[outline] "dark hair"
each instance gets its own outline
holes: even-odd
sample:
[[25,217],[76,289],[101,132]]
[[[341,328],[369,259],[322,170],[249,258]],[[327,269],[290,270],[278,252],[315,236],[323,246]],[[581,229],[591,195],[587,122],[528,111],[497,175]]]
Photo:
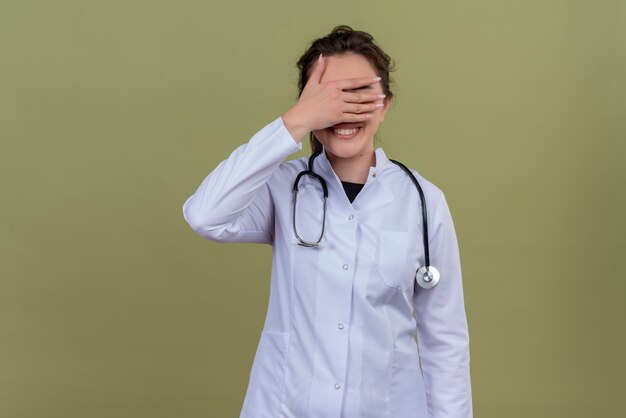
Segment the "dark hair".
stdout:
[[[321,53],[324,57],[352,52],[363,56],[375,67],[377,75],[381,77],[380,81],[383,91],[386,95],[385,100],[389,100],[394,96],[389,87],[390,82],[389,71],[395,71],[395,62],[375,44],[373,36],[366,32],[355,30],[346,25],[339,25],[334,28],[331,33],[321,38],[314,40],[297,62],[297,66],[300,72],[298,86],[298,99],[301,95],[303,90],[307,83],[313,66]],[[322,150],[322,145],[310,131],[310,142],[312,153]]]

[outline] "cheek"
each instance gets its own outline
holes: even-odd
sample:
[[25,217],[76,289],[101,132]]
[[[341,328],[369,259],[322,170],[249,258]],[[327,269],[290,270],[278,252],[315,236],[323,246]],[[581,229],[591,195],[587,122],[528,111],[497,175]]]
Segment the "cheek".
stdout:
[[323,139],[329,138],[330,132],[328,132],[328,129],[319,129],[321,130],[314,131],[316,137]]
[[328,133],[324,130],[315,130],[317,131],[313,131],[313,134],[316,139],[320,142],[324,144],[328,135]]
[[324,131],[322,130],[315,130],[317,131],[313,131],[314,136],[319,139],[324,137]]

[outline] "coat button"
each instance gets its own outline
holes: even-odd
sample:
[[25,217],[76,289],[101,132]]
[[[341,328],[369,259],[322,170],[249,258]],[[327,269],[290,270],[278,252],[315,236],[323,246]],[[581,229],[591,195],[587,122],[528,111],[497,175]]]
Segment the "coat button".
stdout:
[[351,215],[347,218],[350,220],[352,220],[354,217],[354,215]]
[[338,329],[342,330],[344,329],[344,325],[343,323],[339,323],[338,325]]
[[348,268],[348,264],[344,264],[343,267],[344,270],[347,270]]
[[334,388],[338,390],[339,389],[341,388],[341,385],[338,383],[337,382],[334,386]]

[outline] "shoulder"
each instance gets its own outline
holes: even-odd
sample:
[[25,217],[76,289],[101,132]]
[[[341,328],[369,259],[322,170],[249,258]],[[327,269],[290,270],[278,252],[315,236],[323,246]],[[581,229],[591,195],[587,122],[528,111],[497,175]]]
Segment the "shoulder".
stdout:
[[[388,163],[385,167],[386,175],[392,184],[397,183],[406,185],[413,184],[413,180],[408,176],[404,168],[400,167],[402,165],[411,172],[422,190],[426,199],[434,204],[437,204],[443,195],[441,188],[428,178],[424,176],[421,172],[411,166],[409,161],[406,163],[390,157]],[[415,185],[410,186],[415,188]],[[397,161],[399,164],[393,161]]]
[[301,157],[288,160],[283,162],[280,166],[281,170],[287,173],[298,173],[303,170],[307,169],[308,165],[309,155],[306,155]]
[[308,160],[309,156],[303,156],[301,157],[295,158],[281,162],[278,167],[269,179],[270,188],[277,187],[283,188],[285,184],[293,182],[297,175],[308,167]]
[[295,178],[298,173],[308,168],[308,163],[309,155],[287,160],[281,163],[277,171],[277,175],[291,179]]

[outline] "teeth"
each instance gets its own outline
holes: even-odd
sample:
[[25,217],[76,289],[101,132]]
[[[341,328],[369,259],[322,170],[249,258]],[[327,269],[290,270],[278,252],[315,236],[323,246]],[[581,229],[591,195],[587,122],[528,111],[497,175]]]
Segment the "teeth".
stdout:
[[334,132],[340,135],[351,135],[357,132],[359,128],[349,129],[341,129],[333,128]]

